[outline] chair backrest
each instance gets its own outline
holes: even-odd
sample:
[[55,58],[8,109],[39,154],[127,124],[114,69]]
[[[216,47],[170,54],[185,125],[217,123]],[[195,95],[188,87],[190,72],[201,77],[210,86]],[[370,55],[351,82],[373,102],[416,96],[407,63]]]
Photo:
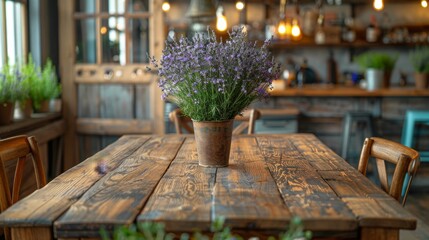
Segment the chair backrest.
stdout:
[[[260,118],[261,114],[257,109],[249,109],[244,111],[242,115],[238,115],[233,119],[241,123],[235,127],[233,131],[233,135],[241,134],[244,130],[248,129],[247,134],[253,134],[254,132],[255,121]],[[183,134],[182,128],[188,133],[193,134],[194,132],[191,118],[184,115],[180,109],[176,109],[169,113],[169,119],[174,123],[176,132],[178,134]]]
[[[419,153],[415,150],[399,143],[384,139],[375,137],[365,139],[360,158],[358,167],[358,171],[365,175],[367,169],[369,158],[372,157],[376,159],[376,164],[380,182],[381,184],[381,188],[398,201],[405,205],[409,188],[420,164],[420,158]],[[390,187],[389,184],[386,166],[386,162],[388,162],[395,165],[394,171],[391,180]],[[402,197],[402,202],[401,199],[401,193],[404,182],[404,178],[408,172],[410,177],[408,183],[405,183],[407,187],[405,193]]]
[[[22,179],[25,169],[25,163],[31,159],[33,164],[34,171],[36,178],[36,183],[38,189],[46,185],[46,179],[42,161],[41,162],[40,154],[37,142],[34,137],[21,136],[18,136],[0,140],[0,210],[3,212],[19,200]],[[6,167],[9,161],[16,161],[16,166],[13,179],[12,192],[9,182],[9,175]],[[9,228],[4,228],[3,234],[6,240],[11,239]]]
[[[33,164],[38,189],[46,185],[46,179],[42,161],[40,157],[40,154],[37,142],[34,137],[21,136],[18,136],[0,140],[0,184],[1,188],[0,191],[1,211],[4,211],[19,200],[22,179],[24,172],[26,162],[31,159]],[[17,160],[13,181],[12,192],[10,188],[9,179],[5,166],[7,161]]]

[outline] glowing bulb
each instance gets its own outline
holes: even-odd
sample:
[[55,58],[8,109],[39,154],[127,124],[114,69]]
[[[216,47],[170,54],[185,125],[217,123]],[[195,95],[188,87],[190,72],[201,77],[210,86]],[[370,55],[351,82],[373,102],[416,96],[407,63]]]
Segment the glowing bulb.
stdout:
[[241,11],[242,10],[244,9],[245,4],[241,1],[237,1],[236,4],[236,9]]
[[285,25],[284,21],[280,21],[279,25],[278,26],[278,30],[277,30],[280,35],[285,35],[286,33],[286,23]]
[[100,28],[100,33],[103,35],[107,33],[107,28],[104,26]]
[[170,10],[170,6],[169,2],[165,1],[165,3],[164,1],[162,5],[162,9],[165,13],[166,12]]
[[221,31],[225,31],[227,28],[227,20],[225,16],[223,15],[217,17],[217,21],[216,26],[217,30]]
[[421,6],[424,8],[427,8],[428,4],[426,0],[422,0],[421,2]]
[[300,37],[301,33],[300,27],[299,26],[297,20],[294,20],[292,24],[292,27],[291,32],[292,36],[296,38],[299,37]]
[[378,11],[382,10],[384,7],[383,0],[374,0],[373,5],[374,9],[376,9]]

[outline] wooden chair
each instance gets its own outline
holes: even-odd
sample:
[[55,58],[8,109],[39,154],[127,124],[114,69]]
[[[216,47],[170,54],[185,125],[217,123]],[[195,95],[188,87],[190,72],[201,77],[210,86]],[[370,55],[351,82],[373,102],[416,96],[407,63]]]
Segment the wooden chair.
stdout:
[[[247,134],[253,134],[255,126],[255,121],[260,118],[261,114],[257,109],[250,109],[244,111],[242,115],[237,115],[234,120],[241,123],[235,127],[233,131],[233,135],[241,134],[244,130],[248,129]],[[169,113],[169,119],[174,123],[176,132],[178,134],[183,134],[182,128],[188,132],[192,134],[194,133],[192,124],[192,120],[188,117],[184,115],[180,109],[176,109]]]
[[[38,189],[46,185],[46,179],[44,170],[39,151],[38,144],[34,137],[21,136],[18,136],[0,140],[0,184],[1,188],[0,193],[0,206],[2,212],[11,206],[19,200],[22,179],[24,174],[25,164],[28,160],[32,159]],[[10,187],[8,174],[6,168],[6,162],[11,161],[15,161],[17,160],[12,188]],[[6,239],[10,239],[9,229],[5,227],[4,233]]]
[[[404,206],[406,201],[408,192],[412,181],[420,164],[420,158],[419,153],[415,150],[399,143],[384,139],[375,137],[365,139],[360,158],[358,167],[358,171],[365,175],[370,157],[374,157],[376,160],[376,164],[380,182],[381,184],[381,188],[394,198],[403,204]],[[386,166],[386,162],[396,165],[391,180],[390,188],[389,186]],[[401,198],[402,186],[403,186],[406,173],[410,176],[409,180],[406,184],[407,186],[405,194]]]

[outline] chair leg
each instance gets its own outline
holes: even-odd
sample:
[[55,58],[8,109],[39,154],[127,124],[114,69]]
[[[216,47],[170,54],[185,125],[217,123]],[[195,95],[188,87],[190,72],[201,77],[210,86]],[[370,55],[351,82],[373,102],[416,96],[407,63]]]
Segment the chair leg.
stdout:
[[343,126],[343,134],[342,143],[341,154],[342,158],[347,159],[348,148],[350,139],[351,123],[351,119],[349,115],[346,115],[345,118]]

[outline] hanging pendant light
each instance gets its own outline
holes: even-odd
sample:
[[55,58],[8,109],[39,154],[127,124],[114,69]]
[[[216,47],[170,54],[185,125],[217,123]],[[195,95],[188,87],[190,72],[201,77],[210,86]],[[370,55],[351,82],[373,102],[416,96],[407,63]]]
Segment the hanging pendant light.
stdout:
[[246,4],[242,1],[237,1],[235,7],[236,5],[236,9],[240,11],[244,9],[245,5]]
[[424,8],[427,8],[428,6],[428,4],[426,0],[422,0],[421,2],[421,6]]
[[169,1],[164,1],[162,4],[162,9],[164,12],[168,12],[170,9],[170,5]]
[[219,6],[216,12],[217,21],[216,22],[216,26],[217,30],[222,32],[227,30],[227,20],[224,14],[224,11],[222,6]]
[[383,0],[374,0],[373,5],[374,9],[378,11],[381,11],[384,7],[384,5]]

